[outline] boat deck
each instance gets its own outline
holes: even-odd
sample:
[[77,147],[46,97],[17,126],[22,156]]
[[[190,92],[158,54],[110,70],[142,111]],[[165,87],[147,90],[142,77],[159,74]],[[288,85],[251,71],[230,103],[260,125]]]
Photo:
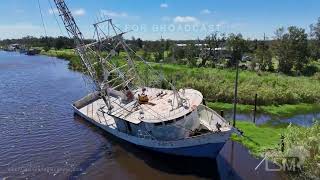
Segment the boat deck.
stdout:
[[[127,102],[123,102],[120,98],[110,97],[110,101],[113,108],[111,111],[111,115],[125,120],[135,124],[139,124],[140,122],[155,123],[163,122],[168,121],[182,117],[187,114],[191,112],[198,106],[202,103],[203,98],[201,92],[191,89],[180,90],[179,94],[181,98],[185,99],[185,106],[178,106],[177,98],[172,90],[167,90],[152,88],[147,88],[145,94],[149,97],[149,102],[146,104],[140,104],[136,101]],[[141,89],[136,91],[135,92],[135,99],[138,99],[138,94],[142,93]],[[108,112],[107,106],[103,111]],[[102,100],[98,100],[102,103]]]
[[98,110],[104,106],[105,106],[105,104],[103,100],[100,99],[88,105],[83,107],[84,108],[79,109],[80,112],[91,119],[103,125],[109,126],[111,128],[115,129],[117,128],[116,125],[114,118],[110,117],[112,116],[104,115],[104,113]]
[[[98,100],[78,110],[80,111],[80,112],[94,121],[103,125],[105,125],[113,129],[117,128],[115,121],[113,117],[106,114],[104,116],[104,113],[100,111],[101,107],[104,107],[105,105],[104,101],[101,99]],[[216,123],[218,123],[222,125],[220,129],[223,132],[230,131],[231,127],[230,126],[222,117],[212,110],[204,106],[200,105],[201,106],[197,107],[204,110],[201,110],[199,115],[200,115],[199,119],[201,124],[211,131],[214,132],[218,131],[217,126],[216,128]],[[213,120],[208,122],[208,118],[209,119]]]

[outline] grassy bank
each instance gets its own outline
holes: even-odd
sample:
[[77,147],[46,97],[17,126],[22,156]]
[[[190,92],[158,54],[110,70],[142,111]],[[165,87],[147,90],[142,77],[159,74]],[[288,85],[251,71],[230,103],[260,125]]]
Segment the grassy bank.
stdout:
[[[254,104],[254,97],[257,92],[259,99],[259,105],[271,105],[294,104],[305,103],[309,104],[318,103],[320,99],[320,82],[311,78],[305,77],[291,77],[274,73],[266,73],[260,74],[249,71],[241,71],[239,75],[239,88],[238,95],[240,104]],[[197,68],[191,68],[186,66],[166,64],[161,66],[156,64],[155,66],[158,70],[162,70],[169,78],[175,79],[178,87],[191,87],[201,91],[206,99],[213,102],[225,102],[229,103],[233,102],[235,71],[230,69]]]
[[[302,103],[300,104],[296,104],[292,105],[288,104],[280,105],[257,106],[257,112],[260,113],[267,114],[271,116],[282,117],[291,117],[297,114],[306,114],[316,112],[320,112],[320,104],[306,104]],[[217,102],[214,103],[209,101],[208,106],[211,108],[217,111],[223,110],[228,111],[233,110],[233,104],[229,103],[225,103]],[[253,109],[254,109],[254,105],[248,105],[238,104],[237,107],[237,111],[240,113],[252,113]]]
[[57,50],[41,51],[41,54],[44,55],[48,56],[55,57],[69,61],[69,68],[73,70],[80,71],[84,70],[83,69],[83,67],[80,61],[80,58],[76,55],[74,50],[72,49],[64,49],[62,50]]
[[[290,114],[298,110],[310,110],[314,109],[314,105],[305,105],[308,104],[317,104],[320,100],[320,81],[311,77],[292,77],[275,73],[258,73],[250,71],[241,71],[239,77],[239,90],[238,94],[239,100],[239,104],[250,105],[254,104],[254,97],[257,92],[259,99],[259,103],[262,111],[277,115],[282,112],[285,114]],[[232,103],[233,102],[235,71],[231,69],[199,68],[189,67],[184,65],[164,64],[160,65],[160,64],[151,63],[154,68],[160,71],[179,88],[188,87],[196,89],[202,92],[207,101],[214,102]],[[69,60],[69,67],[76,70],[81,70],[82,67],[79,58],[75,55],[73,50],[63,50],[59,51],[49,50],[51,51],[41,53],[45,55],[54,56]],[[239,106],[240,110],[248,110],[252,109],[252,106]],[[118,59],[122,59],[125,55],[121,53]],[[215,106],[221,106],[222,104],[216,103]],[[227,106],[225,103],[223,106]]]

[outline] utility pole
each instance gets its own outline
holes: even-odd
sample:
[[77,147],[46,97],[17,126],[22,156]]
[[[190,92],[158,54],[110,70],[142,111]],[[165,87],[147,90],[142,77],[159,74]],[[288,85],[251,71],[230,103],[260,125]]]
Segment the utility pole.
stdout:
[[256,116],[257,108],[257,104],[258,94],[255,94],[254,108],[253,122],[254,124],[256,121]]
[[[265,32],[264,35],[264,39],[262,45],[263,50],[262,59],[262,63],[264,63],[265,47]],[[260,64],[260,66],[261,66],[261,65]]]

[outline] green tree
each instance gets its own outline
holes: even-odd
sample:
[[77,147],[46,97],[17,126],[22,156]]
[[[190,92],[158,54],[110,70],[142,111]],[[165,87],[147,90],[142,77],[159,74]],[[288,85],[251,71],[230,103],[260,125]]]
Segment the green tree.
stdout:
[[278,71],[287,74],[291,73],[291,71],[293,67],[293,62],[290,58],[290,54],[289,41],[287,35],[285,35],[285,30],[282,26],[281,28],[277,29],[275,33],[276,40],[273,46],[273,51],[279,62]]
[[227,43],[227,47],[231,53],[231,59],[228,63],[228,66],[231,67],[235,65],[236,65],[237,61],[243,60],[242,59],[242,57],[245,52],[248,52],[248,44],[241,34],[235,34],[231,33],[227,39],[226,45]]
[[178,60],[179,61],[185,58],[186,57],[185,50],[185,49],[181,47],[177,47],[176,49],[175,47],[174,54],[174,58]]
[[202,60],[201,66],[205,66],[207,63],[207,61],[210,61],[217,60],[218,56],[218,54],[216,50],[215,52],[215,48],[219,48],[220,43],[221,39],[219,37],[217,32],[215,32],[205,38],[204,43],[206,44],[202,44],[202,48],[201,51],[200,56]]
[[186,57],[188,62],[188,65],[192,66],[192,67],[197,65],[197,60],[199,56],[200,52],[199,48],[196,47],[194,43],[189,44],[187,45],[185,53],[186,53]]
[[310,54],[313,59],[320,59],[320,17],[319,17],[316,23],[310,25],[310,35],[312,39],[311,38],[310,45]]
[[263,42],[261,44],[257,46],[257,48],[254,52],[254,63],[258,64],[258,66],[259,70],[266,71],[273,71],[272,57],[272,53],[269,47]]
[[276,41],[274,47],[274,52],[278,59],[279,63],[279,71],[288,74],[292,73],[293,68],[295,69],[297,73],[301,73],[306,65],[309,63],[309,57],[308,59],[309,54],[307,34],[306,34],[304,29],[293,26],[292,26],[287,29],[287,33],[284,28],[279,28],[276,32]]
[[155,58],[155,62],[159,63],[162,59],[163,61],[163,56],[162,52],[157,52],[154,54]]

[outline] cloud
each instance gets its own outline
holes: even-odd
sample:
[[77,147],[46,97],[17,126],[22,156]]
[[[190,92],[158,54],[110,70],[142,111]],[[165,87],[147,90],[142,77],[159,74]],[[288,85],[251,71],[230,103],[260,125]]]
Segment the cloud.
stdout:
[[78,8],[80,9],[76,9],[72,11],[72,14],[75,16],[82,16],[86,14],[86,11],[82,8]]
[[217,23],[216,26],[218,27],[222,27],[228,25],[228,22],[224,21],[221,21]]
[[160,3],[160,8],[168,8],[169,7],[168,4],[164,3],[162,3],[161,5]]
[[176,23],[197,23],[198,21],[198,19],[194,17],[190,16],[178,16],[176,17],[172,20]]
[[163,20],[161,21],[168,22],[172,20],[169,16],[164,16],[160,19]]
[[211,14],[211,11],[207,9],[203,9],[200,13],[201,14]]
[[129,15],[128,13],[124,12],[118,12],[110,10],[100,10],[100,12],[102,16],[106,16],[110,18],[120,18],[134,20],[140,19],[140,17],[139,16]]
[[6,24],[0,25],[0,33],[2,37],[0,38],[17,38],[29,35],[36,35],[40,36],[43,32],[43,28],[41,26],[30,24],[32,23],[19,22],[21,23],[10,24]]
[[128,14],[125,12],[116,12],[108,10],[101,10],[101,14],[104,15],[115,18],[124,18],[128,17]]
[[[87,13],[86,12],[85,9],[81,8],[77,9],[72,10],[72,15],[76,17],[83,16]],[[55,9],[49,9],[48,12],[50,15],[56,14],[60,14],[59,13],[58,9],[54,8]]]
[[50,15],[54,14],[58,14],[59,13],[58,9],[54,8],[56,9],[49,9],[48,12]]

